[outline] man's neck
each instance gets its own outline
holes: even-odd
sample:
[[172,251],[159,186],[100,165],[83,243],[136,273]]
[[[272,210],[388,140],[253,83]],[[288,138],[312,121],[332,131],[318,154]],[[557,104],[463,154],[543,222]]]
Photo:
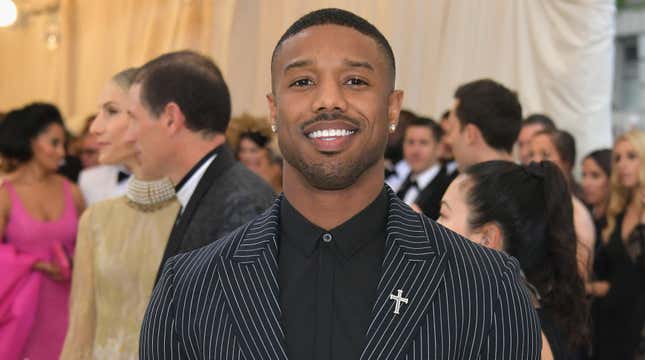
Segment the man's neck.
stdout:
[[225,142],[225,137],[221,134],[217,134],[210,138],[206,139],[198,134],[194,134],[194,138],[182,145],[181,151],[178,151],[174,168],[169,172],[168,176],[173,184],[176,185],[188,174],[193,167],[211,151]]
[[512,155],[508,152],[495,149],[486,146],[472,151],[473,153],[472,162],[468,164],[459,164],[460,171],[463,171],[466,167],[480,163],[488,161],[498,160],[509,161],[513,161]]
[[322,190],[312,187],[298,171],[285,162],[283,187],[285,196],[296,210],[312,223],[326,230],[330,230],[342,224],[367,207],[379,194],[382,190],[384,185],[384,171],[382,162],[365,171],[354,184],[345,189],[339,190]]

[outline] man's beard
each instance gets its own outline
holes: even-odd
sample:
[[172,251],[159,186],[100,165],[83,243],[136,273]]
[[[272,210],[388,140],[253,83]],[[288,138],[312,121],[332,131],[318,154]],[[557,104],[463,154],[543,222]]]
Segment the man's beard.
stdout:
[[371,151],[366,153],[356,159],[345,161],[333,161],[333,155],[329,155],[329,161],[321,161],[317,163],[311,163],[304,160],[298,151],[292,151],[287,147],[282,148],[284,159],[304,177],[308,184],[315,188],[322,190],[339,190],[347,188],[354,184],[365,171],[373,166],[383,157],[379,155],[383,152]]
[[[387,139],[385,138],[382,144],[374,144],[352,159],[337,160],[336,157],[347,157],[340,154],[323,154],[323,158],[317,163],[306,161],[302,155],[302,151],[292,146],[293,144],[287,141],[279,141],[279,143],[284,159],[304,177],[308,184],[315,188],[322,190],[339,190],[347,188],[356,182],[361,175],[368,169],[375,165],[383,156]],[[342,119],[353,124],[358,128],[361,128],[361,121],[341,113],[335,112],[329,113],[321,113],[301,125],[301,130],[307,126],[320,121]]]

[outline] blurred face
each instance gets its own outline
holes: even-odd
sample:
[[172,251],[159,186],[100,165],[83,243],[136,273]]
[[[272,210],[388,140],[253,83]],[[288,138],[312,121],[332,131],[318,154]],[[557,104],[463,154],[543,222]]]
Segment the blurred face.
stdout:
[[468,144],[465,133],[457,116],[456,111],[460,101],[456,99],[450,112],[445,128],[446,133],[444,137],[446,143],[452,150],[453,156],[461,168],[463,168],[471,165],[470,154],[472,150],[468,148],[467,144]]
[[63,162],[65,155],[64,143],[65,137],[64,128],[58,124],[51,124],[32,141],[32,150],[33,156],[31,161],[33,161],[38,164],[46,170],[51,172],[55,172]]
[[640,159],[636,150],[628,140],[620,140],[615,146],[613,152],[614,164],[613,171],[616,171],[618,175],[619,183],[626,188],[633,189],[640,185]]
[[99,164],[99,153],[100,149],[98,139],[96,135],[89,133],[83,138],[82,142],[82,146],[80,154],[80,158],[84,169],[95,166]]
[[593,158],[589,157],[582,162],[582,187],[584,194],[586,204],[595,205],[603,204],[607,201],[609,194],[609,177],[596,162]]
[[438,157],[439,145],[434,138],[431,129],[425,126],[408,126],[405,133],[403,147],[404,158],[409,165],[413,174],[417,174],[426,170],[438,162]]
[[481,233],[471,229],[468,223],[468,219],[471,211],[466,201],[466,197],[470,186],[468,177],[464,175],[459,175],[449,186],[444,195],[441,203],[440,216],[437,222],[444,226],[476,243],[482,243],[482,237]]
[[531,140],[534,135],[538,132],[543,130],[543,126],[539,124],[534,124],[530,125],[526,125],[522,127],[519,133],[517,143],[519,152],[520,160],[523,165],[527,165],[531,160]]
[[281,151],[286,161],[284,170],[286,174],[300,174],[293,177],[319,190],[338,190],[347,188],[352,185],[367,171],[374,176],[383,170],[383,156],[387,140],[388,125],[397,121],[402,99],[402,91],[392,91],[392,80],[389,65],[383,51],[373,39],[351,28],[334,25],[320,25],[306,29],[282,43],[272,66],[274,93],[268,96],[271,118],[276,125]]
[[128,110],[130,117],[130,125],[125,136],[127,141],[134,141],[141,167],[142,172],[146,174],[159,174],[159,177],[168,175],[167,164],[169,159],[174,151],[174,147],[170,146],[170,137],[164,126],[164,123],[144,106],[141,99],[141,84],[134,84],[129,90]]
[[441,120],[440,125],[443,131],[444,131],[444,135],[441,139],[440,144],[440,159],[445,160],[453,160],[454,157],[451,146],[448,143],[446,134],[447,134],[450,126],[449,117]]
[[550,161],[557,165],[565,176],[568,176],[570,171],[568,164],[564,163],[550,137],[544,133],[533,137],[530,143],[530,161],[540,162],[541,161]]
[[90,133],[95,136],[99,149],[98,161],[102,164],[120,164],[136,155],[135,154],[134,142],[126,140],[125,134],[130,122],[127,110],[128,101],[127,92],[112,81],[106,85],[101,95],[99,102],[100,104],[98,113],[90,128]]
[[240,162],[248,168],[252,170],[257,173],[259,169],[265,166],[269,165],[268,159],[267,150],[259,146],[254,142],[247,138],[242,138],[239,143],[238,158]]

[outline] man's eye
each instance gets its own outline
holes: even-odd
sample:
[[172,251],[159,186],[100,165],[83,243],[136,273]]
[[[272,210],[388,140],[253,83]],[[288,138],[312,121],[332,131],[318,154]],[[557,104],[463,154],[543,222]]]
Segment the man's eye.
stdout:
[[297,80],[290,85],[290,87],[305,87],[313,85],[313,81],[309,79],[301,79]]
[[346,81],[346,84],[349,85],[356,86],[360,86],[367,85],[367,82],[359,78],[354,77],[356,78],[351,78]]

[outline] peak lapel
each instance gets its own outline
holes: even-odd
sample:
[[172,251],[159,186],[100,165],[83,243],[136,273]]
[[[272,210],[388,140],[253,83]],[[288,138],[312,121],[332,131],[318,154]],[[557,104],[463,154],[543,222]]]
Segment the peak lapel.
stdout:
[[[438,286],[444,281],[443,273],[445,262],[445,253],[439,251],[435,241],[430,236],[422,219],[390,191],[390,205],[387,228],[386,250],[377,297],[372,311],[373,317],[366,338],[367,342],[360,359],[397,359],[406,348],[418,328],[418,323],[426,313]],[[399,314],[394,314],[396,301],[389,297],[397,295],[401,289],[401,295],[408,303],[401,303]]]
[[239,245],[230,259],[226,259],[221,276],[224,292],[239,334],[242,349],[247,359],[287,359],[284,342],[284,335],[280,322],[281,312],[279,304],[279,290],[277,256],[278,252],[276,239],[278,235],[280,199],[278,199],[270,209],[251,223],[245,230]]

